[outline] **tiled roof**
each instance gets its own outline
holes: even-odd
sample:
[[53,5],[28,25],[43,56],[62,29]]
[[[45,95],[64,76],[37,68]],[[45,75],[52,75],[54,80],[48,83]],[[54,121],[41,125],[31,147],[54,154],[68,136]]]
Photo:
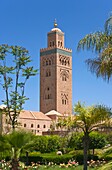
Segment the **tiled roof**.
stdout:
[[22,110],[19,116],[20,119],[34,119],[45,120],[49,120],[50,122],[51,119],[43,113],[41,112],[31,111],[27,110],[23,110],[23,112]]

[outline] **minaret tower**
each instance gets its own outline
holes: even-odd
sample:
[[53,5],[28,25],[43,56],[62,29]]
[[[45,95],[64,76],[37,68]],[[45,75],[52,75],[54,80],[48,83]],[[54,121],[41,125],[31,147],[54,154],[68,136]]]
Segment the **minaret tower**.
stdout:
[[64,47],[64,34],[57,26],[56,20],[54,23],[54,28],[48,33],[47,44],[47,48],[41,49],[40,50],[40,111],[44,113],[46,113],[52,110],[56,110],[62,114],[64,114],[68,115],[72,113],[72,50]]

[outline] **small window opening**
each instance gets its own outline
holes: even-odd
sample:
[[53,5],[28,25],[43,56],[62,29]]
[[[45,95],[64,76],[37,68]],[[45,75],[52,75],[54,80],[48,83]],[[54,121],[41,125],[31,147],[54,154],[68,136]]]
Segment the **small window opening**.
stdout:
[[31,128],[33,128],[33,124],[31,124]]
[[46,128],[46,125],[43,125],[43,128]]

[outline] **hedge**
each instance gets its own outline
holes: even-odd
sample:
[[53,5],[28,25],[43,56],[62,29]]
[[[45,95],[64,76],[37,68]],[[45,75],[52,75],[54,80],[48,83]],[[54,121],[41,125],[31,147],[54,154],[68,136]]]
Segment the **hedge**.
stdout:
[[[31,162],[43,164],[48,164],[49,162],[53,162],[55,165],[55,162],[58,166],[60,163],[69,163],[67,162],[73,158],[73,156],[71,155],[56,155],[55,157],[49,156],[50,157],[46,156],[29,156],[28,159],[30,165],[31,163]],[[26,157],[24,156],[23,155],[20,159],[20,161],[25,162],[26,162]]]

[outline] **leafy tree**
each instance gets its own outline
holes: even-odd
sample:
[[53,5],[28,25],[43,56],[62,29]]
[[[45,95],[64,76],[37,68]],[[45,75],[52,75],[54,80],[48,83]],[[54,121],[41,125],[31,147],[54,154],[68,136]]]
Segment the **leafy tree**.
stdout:
[[34,142],[33,141],[31,148],[32,146],[32,150],[40,151],[42,153],[46,153],[53,152],[57,150],[58,150],[58,149],[60,146],[60,137],[56,135],[52,135],[50,136],[36,136]]
[[[104,147],[108,142],[107,143],[107,138],[105,134],[101,134],[101,133],[94,131],[96,132],[91,132],[89,136],[90,139],[89,144],[89,149],[92,149],[93,151],[93,156],[94,154],[95,149],[100,149]],[[82,149],[83,147],[83,138],[84,134],[80,132],[74,132],[70,137],[68,143],[68,147],[77,149]]]
[[108,143],[112,145],[112,132],[110,130],[110,132],[106,134],[107,139]]
[[[99,105],[97,106],[93,106],[87,107],[79,102],[74,106],[75,115],[69,117],[59,120],[60,121],[59,124],[59,126],[61,121],[61,126],[63,125],[63,120],[64,122],[64,127],[66,126],[65,130],[66,129],[69,129],[69,131],[82,132],[84,133],[83,140],[82,138],[83,143],[84,161],[84,170],[87,170],[87,165],[88,153],[87,153],[89,149],[90,140],[90,136],[89,136],[91,132],[99,129],[100,128],[108,126],[111,126],[110,120],[111,110],[110,108],[103,106]],[[73,138],[72,141],[73,143]]]
[[71,116],[65,117],[67,116],[63,117],[60,117],[58,120],[58,122],[56,122],[56,126],[57,130],[59,127],[62,131],[66,131],[67,133],[65,133],[65,137],[68,133],[68,131],[70,131],[72,128],[71,124],[72,122],[72,117]]
[[64,152],[64,154],[69,152],[70,150],[68,146],[68,141],[69,135],[67,134],[63,136],[60,136],[60,138],[59,143],[60,143],[59,147],[59,151],[62,151],[63,154]]
[[89,148],[89,146],[90,136],[89,136],[92,131],[97,130],[101,127],[105,125],[109,119],[111,114],[111,110],[109,108],[102,106],[98,105],[100,106],[95,106],[87,107],[84,105],[82,105],[79,101],[75,106],[74,110],[76,113],[76,115],[73,121],[74,126],[79,128],[79,130],[81,130],[84,134],[83,140],[83,144],[84,150],[83,149],[84,155],[84,170],[87,170],[87,162],[88,156],[87,152]]
[[47,148],[48,144],[47,136],[37,136],[35,139],[35,143],[34,148],[36,151],[40,151],[42,153],[46,153],[47,152]]
[[68,147],[74,149],[82,149],[83,147],[83,142],[82,141],[83,137],[83,133],[77,132],[73,132],[71,136],[69,138],[68,143]]
[[105,80],[107,80],[109,81],[112,75],[112,15],[106,20],[105,24],[104,31],[98,31],[94,33],[88,34],[83,38],[79,41],[77,49],[79,50],[83,49],[82,50],[86,49],[96,53],[98,56],[97,58],[91,59],[86,60],[86,64],[87,64],[91,72],[96,74],[97,77],[101,77]]
[[106,136],[103,134],[96,132],[91,132],[89,136],[90,136],[90,140],[89,149],[92,149],[93,151],[93,156],[94,154],[95,149],[100,149],[104,147],[107,143]]
[[9,122],[7,123],[10,123],[13,130],[14,130],[17,124],[17,118],[23,108],[23,105],[28,98],[26,98],[25,93],[25,86],[28,79],[32,76],[36,75],[37,72],[38,71],[33,69],[33,66],[29,66],[29,65],[31,61],[28,51],[25,48],[17,46],[1,45],[0,48],[0,84],[2,87],[5,93],[5,99],[6,100],[2,101],[6,106],[5,110],[4,108],[4,112],[9,118]]
[[59,149],[60,145],[60,137],[56,135],[50,135],[52,136],[47,136],[48,141],[47,152],[53,152]]

